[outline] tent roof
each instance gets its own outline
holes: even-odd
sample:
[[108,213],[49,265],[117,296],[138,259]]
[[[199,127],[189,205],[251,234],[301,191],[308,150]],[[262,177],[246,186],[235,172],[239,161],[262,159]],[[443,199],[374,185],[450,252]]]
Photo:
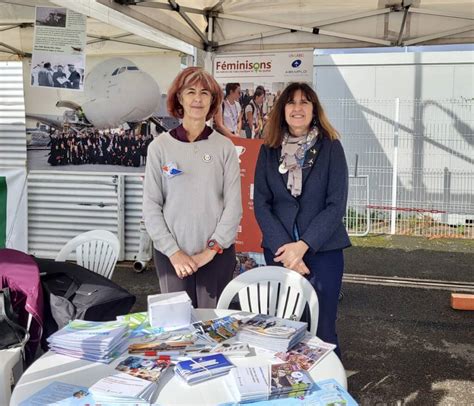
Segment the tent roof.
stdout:
[[[109,12],[108,21],[102,21],[92,17],[87,13],[83,13],[89,16],[87,20],[87,44],[86,51],[87,55],[116,55],[157,53],[173,51],[178,51],[184,54],[193,54],[193,46],[162,32],[150,28],[144,29],[139,23],[126,21],[126,17],[119,13],[115,16]],[[29,55],[32,51],[34,34],[35,6],[43,6],[57,7],[61,5],[47,0],[26,0],[0,1],[0,60],[7,60]],[[74,1],[69,1],[65,6],[70,9]],[[143,35],[140,28],[147,34]]]
[[[32,22],[32,4],[54,4],[87,14],[95,23],[88,24],[88,34],[107,36],[127,42],[140,41],[147,45],[171,48],[191,55],[193,46],[211,51],[238,51],[280,49],[323,48],[335,48],[474,43],[474,8],[471,0],[355,0],[337,1],[329,0],[127,0],[19,0],[0,3],[0,24],[11,18],[11,22],[23,20],[18,9]],[[89,36],[92,45],[101,39]],[[133,36],[119,37],[130,32]],[[99,29],[99,22],[106,27]],[[19,46],[26,42],[21,40]]]

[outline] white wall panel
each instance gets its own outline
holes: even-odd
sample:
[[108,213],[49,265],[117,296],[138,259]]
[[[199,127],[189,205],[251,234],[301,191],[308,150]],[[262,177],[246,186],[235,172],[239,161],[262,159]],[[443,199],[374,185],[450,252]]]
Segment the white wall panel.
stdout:
[[26,140],[25,117],[25,108],[23,88],[22,62],[0,62],[0,166],[11,167],[26,167]]
[[124,225],[125,232],[125,260],[134,260],[138,254],[140,237],[139,230],[140,221],[142,217],[143,182],[143,176],[131,176],[127,175],[125,179],[125,227]]
[[96,229],[102,229],[114,232],[123,242],[123,178],[117,175],[107,174],[72,173],[45,171],[31,171],[28,177],[28,204],[29,252],[34,255],[45,258],[54,258],[65,243],[72,238],[81,233]]

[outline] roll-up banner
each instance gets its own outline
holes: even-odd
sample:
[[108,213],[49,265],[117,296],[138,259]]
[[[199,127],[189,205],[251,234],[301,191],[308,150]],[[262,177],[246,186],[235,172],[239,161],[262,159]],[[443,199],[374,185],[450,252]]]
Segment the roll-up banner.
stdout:
[[216,54],[213,61],[213,74],[225,93],[226,84],[240,84],[240,96],[235,95],[225,100],[222,107],[224,124],[227,128],[231,127],[235,135],[232,139],[236,147],[241,167],[243,217],[239,229],[236,245],[237,251],[243,253],[261,253],[261,233],[255,218],[253,208],[253,195],[255,166],[260,148],[263,143],[262,135],[265,122],[276,100],[285,87],[292,82],[305,82],[312,85],[313,79],[313,49],[282,51],[268,51],[253,53]]

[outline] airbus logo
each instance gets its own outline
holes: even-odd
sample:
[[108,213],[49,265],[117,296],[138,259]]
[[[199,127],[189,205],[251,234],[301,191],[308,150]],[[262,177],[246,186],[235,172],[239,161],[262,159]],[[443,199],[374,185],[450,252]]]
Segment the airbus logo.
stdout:
[[294,60],[291,64],[292,67],[294,68],[298,68],[302,63],[303,62],[299,59],[295,59],[297,60]]

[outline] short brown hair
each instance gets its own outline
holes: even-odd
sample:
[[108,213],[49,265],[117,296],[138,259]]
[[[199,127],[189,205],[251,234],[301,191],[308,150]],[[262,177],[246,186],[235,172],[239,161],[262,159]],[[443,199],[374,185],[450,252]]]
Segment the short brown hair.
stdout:
[[292,100],[296,91],[300,90],[307,99],[313,103],[313,117],[316,122],[321,135],[333,140],[338,139],[339,135],[335,128],[331,125],[317,96],[315,91],[306,83],[302,82],[296,82],[290,84],[286,87],[278,98],[270,113],[268,121],[264,129],[264,144],[272,148],[278,148],[282,143],[283,137],[288,128],[285,117],[285,107],[288,102]]
[[222,102],[222,92],[217,82],[209,73],[198,67],[188,67],[178,74],[174,80],[168,92],[167,105],[168,111],[173,117],[183,119],[184,111],[179,99],[180,93],[186,88],[199,84],[211,93],[212,99],[210,108],[205,120],[208,120],[214,116]]

